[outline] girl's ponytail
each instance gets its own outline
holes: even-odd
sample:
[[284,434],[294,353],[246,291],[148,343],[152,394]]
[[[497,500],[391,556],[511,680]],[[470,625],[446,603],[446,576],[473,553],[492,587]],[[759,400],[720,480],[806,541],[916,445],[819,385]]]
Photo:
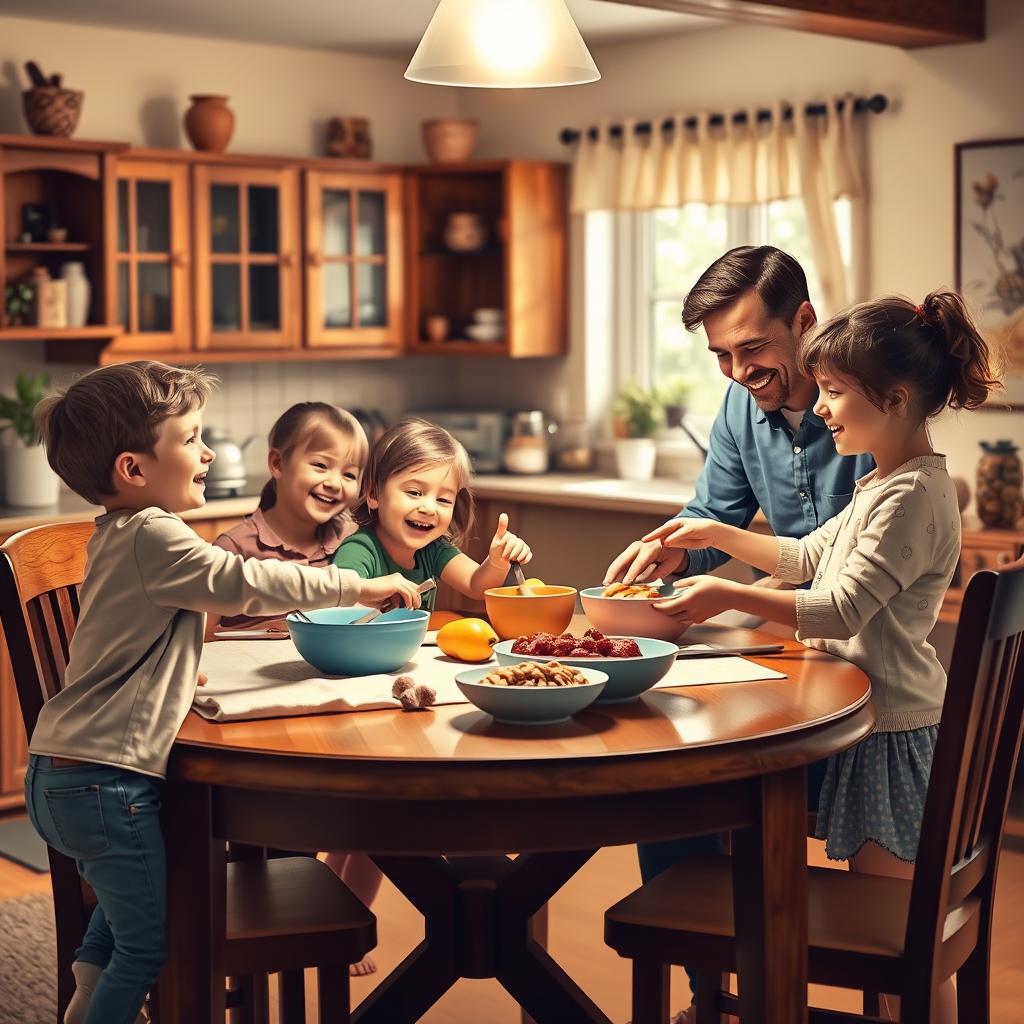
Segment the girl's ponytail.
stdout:
[[990,391],[999,386],[992,369],[989,348],[972,321],[962,298],[958,293],[946,289],[930,292],[918,308],[918,314],[935,335],[936,341],[944,347],[949,369],[949,388],[948,405],[954,409],[974,409],[984,403]]

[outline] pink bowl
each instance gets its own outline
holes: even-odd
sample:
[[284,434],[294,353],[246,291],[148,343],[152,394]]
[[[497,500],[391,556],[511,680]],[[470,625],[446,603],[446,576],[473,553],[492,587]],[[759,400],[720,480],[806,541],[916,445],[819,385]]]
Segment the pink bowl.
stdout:
[[[592,587],[579,591],[584,612],[594,627],[607,635],[645,637],[668,641],[677,641],[686,631],[686,627],[682,626],[674,619],[653,607],[654,600],[611,598],[602,597],[604,587]],[[662,596],[670,596],[675,592],[671,586],[664,586],[662,590]]]

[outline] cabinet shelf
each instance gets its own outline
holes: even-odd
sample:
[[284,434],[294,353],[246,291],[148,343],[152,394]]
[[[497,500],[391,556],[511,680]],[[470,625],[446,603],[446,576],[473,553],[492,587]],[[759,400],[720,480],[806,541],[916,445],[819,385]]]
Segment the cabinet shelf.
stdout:
[[474,250],[458,250],[443,248],[432,248],[420,250],[418,254],[421,258],[452,257],[462,258],[492,254],[501,254],[505,247],[500,243],[491,243]]
[[88,243],[78,242],[48,243],[35,242],[31,243],[9,243],[5,245],[6,252],[13,254],[36,254],[82,252],[87,252],[92,248]]
[[453,339],[440,342],[435,342],[421,339],[411,350],[412,353],[431,353],[508,355],[508,347],[506,339],[484,342],[467,339]]
[[100,340],[112,338],[123,333],[123,326],[119,324],[103,324],[101,325],[90,325],[79,328],[55,328],[32,326],[9,327],[0,329],[0,341]]

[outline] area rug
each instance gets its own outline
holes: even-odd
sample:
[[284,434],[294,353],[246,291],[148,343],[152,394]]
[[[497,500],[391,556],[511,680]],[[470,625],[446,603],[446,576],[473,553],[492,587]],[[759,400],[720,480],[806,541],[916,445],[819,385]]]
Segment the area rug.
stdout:
[[0,855],[39,873],[49,872],[49,865],[46,845],[36,832],[27,817],[21,817],[0,821]]
[[0,1024],[47,1024],[56,1020],[56,952],[52,897],[46,892],[0,902],[0,994]]

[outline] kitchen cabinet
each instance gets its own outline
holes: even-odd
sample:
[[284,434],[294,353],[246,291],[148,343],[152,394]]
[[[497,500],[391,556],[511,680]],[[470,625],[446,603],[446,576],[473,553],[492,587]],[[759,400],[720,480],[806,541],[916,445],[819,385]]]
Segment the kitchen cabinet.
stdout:
[[195,328],[194,347],[198,350],[292,350],[299,347],[301,337],[299,243],[299,217],[296,167],[250,167],[227,164],[196,164],[193,168],[192,192],[195,257]]
[[939,615],[939,622],[956,624],[959,619],[964,590],[972,575],[980,570],[1005,566],[1019,557],[1024,550],[1024,530],[973,530],[965,528],[962,537],[961,553]]
[[344,347],[389,349],[396,352],[402,347],[402,314],[403,256],[402,219],[403,188],[401,174],[357,174],[309,170],[305,172],[305,224],[306,342],[312,348]]
[[108,353],[159,354],[186,352],[192,348],[191,297],[191,273],[192,257],[189,205],[188,166],[182,163],[120,160],[117,171],[116,283],[118,318],[126,331],[109,346]]
[[[539,161],[508,160],[415,167],[409,171],[407,191],[407,236],[409,279],[407,294],[407,351],[414,353],[449,353],[527,357],[562,355],[567,351],[567,168],[565,164]],[[503,310],[505,333],[491,341],[472,340],[467,332],[474,320],[475,309]],[[454,248],[448,229],[453,215],[461,215],[484,230],[481,245],[469,251]],[[440,341],[427,337],[426,319],[440,316],[448,318],[448,338]]]

